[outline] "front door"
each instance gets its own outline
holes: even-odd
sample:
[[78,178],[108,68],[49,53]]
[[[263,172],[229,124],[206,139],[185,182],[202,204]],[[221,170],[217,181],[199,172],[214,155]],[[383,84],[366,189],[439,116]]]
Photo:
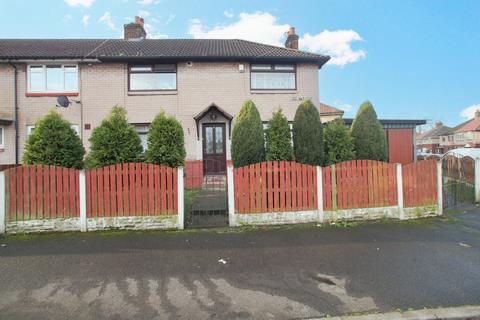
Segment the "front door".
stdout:
[[226,172],[226,154],[225,131],[225,123],[209,123],[207,124],[203,124],[203,169],[205,175],[209,175],[222,174]]

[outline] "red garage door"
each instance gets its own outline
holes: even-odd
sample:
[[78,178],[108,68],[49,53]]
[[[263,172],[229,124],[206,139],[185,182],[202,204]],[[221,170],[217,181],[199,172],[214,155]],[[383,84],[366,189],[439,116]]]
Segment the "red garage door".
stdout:
[[387,129],[386,134],[388,143],[389,157],[389,163],[397,163],[406,164],[414,162],[413,147],[413,131],[410,127],[405,129]]

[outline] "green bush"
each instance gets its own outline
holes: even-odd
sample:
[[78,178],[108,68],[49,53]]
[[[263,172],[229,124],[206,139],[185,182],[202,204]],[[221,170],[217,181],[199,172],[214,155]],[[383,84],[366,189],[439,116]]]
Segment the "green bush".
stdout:
[[27,139],[25,149],[23,156],[23,163],[28,164],[36,164],[53,165],[71,168],[81,169],[83,166],[83,159],[85,151],[81,141],[79,137],[71,127],[69,122],[65,120],[56,112],[52,110],[44,117],[37,122],[34,129]]
[[272,117],[269,121],[267,130],[266,131],[266,160],[289,161],[293,160],[293,151],[291,141],[291,136],[290,129],[287,118],[283,114],[281,108],[279,110],[273,113]]
[[324,136],[325,158],[325,164],[329,165],[355,159],[355,154],[354,149],[353,140],[343,120],[340,118],[326,124],[324,127]]
[[293,146],[295,161],[302,163],[314,165],[323,165],[324,160],[323,130],[318,110],[310,100],[306,100],[299,105],[296,112],[293,124]]
[[387,161],[387,143],[384,131],[379,121],[378,121],[376,113],[371,103],[368,100],[361,105],[352,124],[351,131],[351,135],[353,139],[355,153],[357,159],[366,159],[383,161]]
[[233,165],[239,167],[264,161],[265,159],[264,135],[263,126],[259,113],[253,101],[247,100],[243,105],[234,124],[232,134],[231,153]]
[[173,167],[183,166],[185,160],[186,154],[184,142],[184,134],[183,129],[179,121],[174,117],[167,117],[162,110],[155,118],[151,124],[148,135],[148,145],[146,155],[147,162]]
[[89,140],[91,143],[90,152],[86,160],[86,164],[88,168],[97,167],[101,167],[113,164],[120,163],[134,162],[139,161],[142,151],[141,142],[139,136],[132,125],[128,124],[126,116],[126,111],[121,107],[115,106],[107,117],[102,121],[100,125],[94,129]]

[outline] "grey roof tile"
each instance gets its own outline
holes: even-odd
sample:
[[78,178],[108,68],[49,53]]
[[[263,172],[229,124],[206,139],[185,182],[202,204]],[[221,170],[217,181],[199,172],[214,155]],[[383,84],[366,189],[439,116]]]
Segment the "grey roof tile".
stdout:
[[110,60],[143,59],[163,59],[179,60],[183,59],[202,60],[211,60],[215,59],[226,60],[244,59],[256,61],[281,60],[303,61],[317,63],[320,67],[328,61],[330,57],[323,55],[236,39],[157,39],[135,40],[109,39],[0,39],[0,59],[97,59],[106,61]]

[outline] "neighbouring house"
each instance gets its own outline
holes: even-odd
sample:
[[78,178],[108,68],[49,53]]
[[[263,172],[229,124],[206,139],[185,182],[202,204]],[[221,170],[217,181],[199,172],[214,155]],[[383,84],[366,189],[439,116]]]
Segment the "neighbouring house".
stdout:
[[[417,157],[416,142],[416,127],[422,125],[426,124],[426,120],[386,119],[379,119],[387,139],[388,151],[388,162],[393,163],[408,164],[416,161]],[[353,119],[344,119],[345,123],[349,128],[352,125]]]
[[419,134],[417,138],[417,151],[424,154],[436,154],[440,155],[445,152],[444,148],[444,144],[448,141],[448,135],[452,132],[452,128],[444,125],[438,120],[435,124],[434,128],[427,131]]
[[[187,155],[186,171],[190,164],[203,162],[203,174],[223,172],[230,157],[230,147],[232,123],[245,100],[252,99],[258,107],[262,120],[268,121],[274,111],[280,106],[289,120],[293,120],[298,103],[309,98],[318,107],[323,120],[328,121],[341,116],[342,111],[320,103],[319,94],[319,69],[329,60],[328,56],[298,51],[298,38],[293,27],[288,32],[284,48],[242,40],[200,39],[146,39],[143,18],[136,17],[135,22],[124,25],[124,39],[0,39],[0,164],[20,163],[27,137],[37,120],[55,106],[57,96],[67,96],[71,102],[69,108],[57,108],[58,112],[70,122],[81,138],[88,153],[91,130],[98,126],[114,105],[121,105],[127,109],[129,121],[135,126],[145,146],[149,124],[162,109],[169,115],[175,115],[181,122],[184,130]],[[218,163],[212,166],[204,165],[209,159]]]
[[468,120],[453,128],[448,132],[440,136],[440,147],[444,153],[448,152],[450,150],[458,148],[480,148],[480,110],[477,110],[475,113],[473,118]]

